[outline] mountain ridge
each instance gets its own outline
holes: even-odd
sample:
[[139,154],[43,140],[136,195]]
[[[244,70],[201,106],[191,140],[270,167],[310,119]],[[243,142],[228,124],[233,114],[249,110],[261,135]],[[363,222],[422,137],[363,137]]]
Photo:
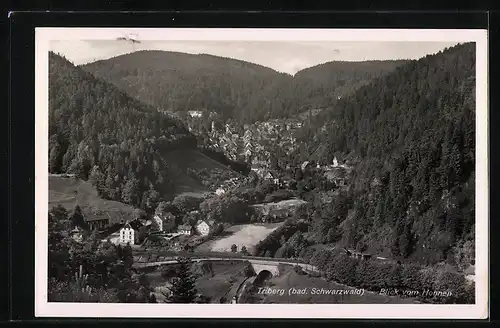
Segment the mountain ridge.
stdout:
[[[379,70],[373,69],[365,75],[356,76],[356,70],[343,72],[344,79],[340,82],[348,86],[338,86],[343,90],[331,93],[337,87],[334,82],[329,85],[319,85],[301,77],[304,73],[292,75],[280,72],[268,67],[242,60],[205,54],[193,54],[154,50],[156,51],[139,51],[82,65],[81,68],[115,85],[132,96],[159,109],[173,112],[195,110],[206,108],[216,111],[224,121],[231,118],[243,123],[249,123],[259,120],[296,115],[315,105],[322,94],[332,93],[331,97],[345,94],[351,91],[349,80],[352,76],[357,82],[368,80],[379,74],[385,74],[401,63],[397,61],[337,62],[337,65],[360,66],[380,66]],[[304,71],[318,74],[335,74],[314,66]]]

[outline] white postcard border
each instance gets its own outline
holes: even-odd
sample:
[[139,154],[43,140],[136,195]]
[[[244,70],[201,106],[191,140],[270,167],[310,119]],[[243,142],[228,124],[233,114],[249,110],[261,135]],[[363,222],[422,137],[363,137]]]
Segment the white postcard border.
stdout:
[[[198,28],[36,28],[35,57],[35,202],[35,317],[97,317],[138,318],[144,317],[157,318],[361,318],[397,318],[436,319],[441,318],[464,319],[483,319],[488,317],[489,253],[489,180],[488,149],[488,54],[486,30],[406,29],[238,29]],[[355,42],[380,41],[476,42],[476,237],[476,305],[390,304],[215,304],[163,304],[47,303],[48,231],[47,217],[48,209],[48,63],[49,41],[54,40],[111,40],[132,34],[141,40],[165,41],[169,40],[228,41],[301,41],[305,42],[322,41]]]

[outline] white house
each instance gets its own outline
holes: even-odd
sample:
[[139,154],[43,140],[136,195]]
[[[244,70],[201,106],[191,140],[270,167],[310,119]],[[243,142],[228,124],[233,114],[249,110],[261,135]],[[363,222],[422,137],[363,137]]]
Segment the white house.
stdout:
[[221,195],[225,193],[225,189],[222,187],[220,187],[215,191],[216,195]]
[[175,229],[175,216],[171,213],[169,212],[161,214],[157,214],[153,217],[151,226],[152,230],[157,231],[171,232],[174,227]]
[[199,220],[196,225],[196,230],[200,235],[205,236],[209,234],[210,230],[210,224],[203,220]]
[[152,226],[154,229],[155,230],[159,231],[163,231],[163,220],[159,215],[155,215],[152,220],[153,222]]
[[305,170],[305,168],[309,165],[309,161],[304,161],[306,162],[303,162],[301,166],[301,170]]
[[135,230],[128,225],[127,225],[120,230],[120,234],[119,243],[124,244],[130,243],[130,245],[134,245],[135,237]]
[[336,157],[335,156],[332,162],[333,167],[335,167],[339,166],[339,165],[338,161]]
[[125,244],[130,243],[130,245],[134,245],[135,241],[135,239],[138,235],[138,231],[140,226],[140,223],[136,222],[127,222],[120,230],[119,243],[121,244]]
[[272,181],[274,184],[278,184],[279,182],[279,180],[272,172],[268,171],[264,174],[263,179],[265,180]]

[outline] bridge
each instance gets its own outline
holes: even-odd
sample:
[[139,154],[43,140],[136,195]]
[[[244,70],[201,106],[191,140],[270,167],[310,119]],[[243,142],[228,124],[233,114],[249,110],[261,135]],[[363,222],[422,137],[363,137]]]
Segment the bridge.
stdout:
[[[201,257],[191,256],[190,260],[194,262],[211,261],[211,262],[218,261],[242,261],[249,262],[257,275],[262,273],[269,272],[272,276],[276,276],[280,275],[280,265],[291,266],[300,266],[304,271],[313,272],[318,272],[318,270],[315,266],[297,261],[292,261],[288,260],[251,257]],[[153,262],[143,261],[139,257],[139,261],[134,261],[134,267],[138,269],[143,268],[176,264],[177,262],[176,258],[168,259],[165,258],[163,261],[157,261]]]

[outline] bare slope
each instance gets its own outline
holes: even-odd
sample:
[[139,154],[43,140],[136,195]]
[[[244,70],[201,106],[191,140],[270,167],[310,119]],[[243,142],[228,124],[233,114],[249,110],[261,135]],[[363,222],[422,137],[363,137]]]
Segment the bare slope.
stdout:
[[[218,162],[208,157],[195,149],[180,149],[163,154],[163,156],[169,164],[169,168],[172,173],[174,181],[173,185],[175,189],[175,194],[203,194],[207,192],[215,186],[222,184],[226,180],[233,178],[237,178],[242,176],[241,174]],[[196,171],[196,175],[191,174]],[[208,184],[209,180],[212,184]],[[202,183],[205,181],[207,184]]]
[[49,175],[49,209],[57,205],[61,205],[70,211],[78,204],[81,208],[85,216],[94,217],[103,216],[111,218],[111,223],[117,223],[121,220],[133,219],[134,207],[120,202],[103,199],[97,195],[97,191],[90,183],[74,177],[66,177]]

